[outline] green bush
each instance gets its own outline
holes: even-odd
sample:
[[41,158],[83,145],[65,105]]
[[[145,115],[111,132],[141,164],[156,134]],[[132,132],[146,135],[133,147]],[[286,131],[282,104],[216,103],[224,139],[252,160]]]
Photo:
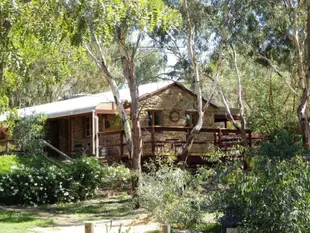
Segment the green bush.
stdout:
[[204,201],[204,198],[197,186],[193,181],[193,176],[188,172],[184,170],[170,166],[162,166],[157,170],[153,170],[147,174],[143,174],[140,180],[140,185],[138,193],[140,200],[140,204],[145,208],[149,210],[159,222],[170,224],[176,227],[186,228],[187,227],[193,227],[200,223],[202,214],[201,207]]
[[269,158],[280,159],[288,159],[294,157],[294,156],[303,154],[308,152],[304,150],[302,143],[301,137],[300,135],[292,134],[285,130],[279,130],[270,135],[268,139],[269,140],[264,140],[261,145],[260,147],[253,151],[250,152],[260,156],[262,155],[265,156]]
[[48,161],[43,159],[42,157],[30,156],[20,156],[13,154],[9,155],[4,155],[0,156],[0,174],[3,173],[7,173],[12,171],[11,168],[13,166],[19,166],[23,165],[27,167],[34,167],[39,168],[43,166],[41,165],[45,165],[48,164]]
[[96,159],[92,158],[81,157],[68,164],[58,167],[51,165],[42,166],[41,168],[29,167],[23,165],[11,166],[11,173],[6,173],[0,174],[0,202],[7,204],[29,204],[33,205],[49,203],[64,202],[71,202],[85,199],[91,197],[102,180],[100,165]]
[[20,165],[16,155],[4,155],[0,156],[0,174],[7,173],[11,171],[11,167],[13,166],[17,166]]
[[102,172],[102,185],[105,189],[109,189],[116,190],[122,189],[130,184],[132,175],[131,171],[123,165],[121,164],[116,164],[112,166],[104,166],[101,168]]
[[35,155],[38,156],[43,153],[43,149],[44,145],[42,139],[44,139],[45,135],[46,116],[41,114],[37,114],[39,115],[32,115],[24,117],[18,120],[15,127],[13,131],[13,134],[14,138],[17,138],[18,143],[21,147],[22,150],[27,154],[31,156]]
[[222,184],[212,199],[212,205],[215,211],[220,211],[224,213],[223,221],[227,223],[240,225],[239,226],[241,232],[310,232],[310,165],[300,157],[296,156],[286,160],[279,160],[267,158],[264,156],[256,156],[253,160],[253,168],[249,172],[244,172],[237,167],[233,167],[226,170],[226,174],[222,178]]

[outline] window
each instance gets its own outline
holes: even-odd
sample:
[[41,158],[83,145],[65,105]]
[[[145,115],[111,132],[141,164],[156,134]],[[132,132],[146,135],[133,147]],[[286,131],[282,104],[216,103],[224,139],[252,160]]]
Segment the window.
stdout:
[[88,116],[84,118],[84,136],[86,137],[90,137],[92,132],[92,118]]
[[102,127],[103,127],[102,131],[106,130],[104,129],[109,129],[110,127],[110,120],[109,120],[107,115],[103,115],[103,120],[102,124],[103,122]]
[[156,126],[160,125],[160,111],[148,111],[148,125],[151,126]]
[[198,121],[198,116],[197,112],[187,112],[185,113],[186,123],[186,127],[194,127]]

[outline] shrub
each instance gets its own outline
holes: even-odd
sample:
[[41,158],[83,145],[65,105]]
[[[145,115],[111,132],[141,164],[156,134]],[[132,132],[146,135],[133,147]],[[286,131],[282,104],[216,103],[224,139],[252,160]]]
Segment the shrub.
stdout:
[[265,156],[269,158],[280,159],[288,159],[294,156],[299,155],[306,153],[306,152],[303,147],[301,137],[300,135],[292,134],[285,130],[279,130],[270,135],[268,139],[269,140],[264,140],[261,145],[261,146],[256,149],[255,151],[250,152],[260,156],[262,155]]
[[11,168],[13,166],[19,166],[23,165],[27,167],[34,167],[39,168],[48,164],[48,161],[38,157],[34,156],[20,156],[13,154],[9,155],[4,155],[0,156],[0,173],[7,173],[12,171]]
[[13,166],[17,166],[20,165],[17,159],[16,155],[4,155],[0,156],[0,174],[5,173],[7,173],[11,171],[11,167]]
[[196,185],[192,183],[193,177],[189,172],[170,166],[162,166],[157,170],[153,170],[147,174],[143,174],[140,180],[140,185],[138,193],[139,195],[141,205],[150,211],[159,222],[170,224],[176,227],[193,227],[201,221],[201,215],[202,213],[201,208],[204,198]]
[[52,165],[40,167],[42,168],[29,167],[21,165],[11,167],[12,171],[9,173],[0,174],[0,202],[7,204],[29,204],[33,205],[40,204],[62,202],[70,202],[80,200],[91,197],[94,193],[101,181],[101,172],[99,162],[93,158],[82,157],[73,161],[72,163],[59,167]]
[[100,169],[102,169],[102,184],[105,189],[121,189],[128,185],[130,182],[132,175],[131,171],[123,165],[121,164],[116,164],[112,166],[104,166]]
[[309,164],[300,157],[296,156],[286,160],[280,160],[270,159],[263,156],[256,156],[253,161],[254,166],[251,171],[245,172],[241,171],[238,167],[234,167],[230,172],[226,174],[222,180],[224,185],[215,194],[212,205],[215,210],[220,210],[225,214],[222,220],[229,221],[233,224],[239,224],[241,232],[310,232],[310,220],[309,216],[310,210],[309,204],[310,197],[309,193],[310,189],[310,170]]
[[45,136],[45,132],[46,116],[41,114],[36,115],[35,114],[28,116],[22,118],[18,120],[15,127],[13,131],[13,136],[18,139],[18,143],[26,153],[32,156],[35,155],[39,155],[43,153],[43,149],[44,145],[42,140]]

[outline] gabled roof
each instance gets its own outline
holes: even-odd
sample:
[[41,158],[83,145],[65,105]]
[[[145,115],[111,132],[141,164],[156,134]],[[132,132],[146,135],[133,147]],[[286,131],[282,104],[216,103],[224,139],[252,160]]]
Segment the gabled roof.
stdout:
[[[114,99],[113,94],[110,90],[106,92],[98,93],[99,94],[88,95],[70,99],[58,101],[50,103],[19,109],[18,110],[18,115],[22,117],[34,114],[46,114],[48,118],[52,118],[61,117],[79,114],[91,112],[97,108],[95,107],[101,103],[115,103]],[[181,83],[169,81],[160,82],[147,84],[139,86],[139,90],[140,100],[159,93],[174,85],[175,85],[188,92],[194,96],[195,94]],[[130,102],[130,93],[128,88],[124,88],[119,90],[120,94],[120,98],[122,102]],[[2,114],[0,117],[0,121],[6,120],[8,114]],[[213,106],[217,107],[216,103],[212,103]]]
[[[171,83],[151,93],[149,93],[142,95],[140,93],[140,98],[138,99],[142,100],[158,94],[159,94],[167,89],[168,89],[173,86],[177,86],[178,87],[184,91],[187,92],[194,97],[196,97],[196,94],[191,90],[183,84],[179,82],[171,82]],[[210,101],[210,105],[212,105],[214,107],[219,108],[219,107],[214,101]],[[203,97],[203,101],[205,102],[209,101],[204,98]]]

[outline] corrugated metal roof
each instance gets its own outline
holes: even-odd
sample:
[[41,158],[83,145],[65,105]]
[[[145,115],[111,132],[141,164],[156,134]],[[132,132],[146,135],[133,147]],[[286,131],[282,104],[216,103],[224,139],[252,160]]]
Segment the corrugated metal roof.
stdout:
[[[96,94],[83,96],[65,100],[57,101],[55,102],[18,109],[18,113],[19,117],[22,117],[34,114],[46,114],[48,118],[53,118],[73,115],[91,112],[93,110],[101,103],[108,103],[115,102],[112,91],[109,91]],[[157,91],[163,89],[169,85],[175,82],[179,86],[184,88],[188,91],[193,92],[181,83],[170,81],[164,81],[160,82],[141,85],[139,85],[139,96],[143,98],[144,97]],[[130,93],[128,88],[124,88],[119,90],[121,101],[124,102],[126,101],[131,102]],[[0,114],[0,121],[6,120],[8,114]],[[218,107],[215,102],[210,102],[216,107]]]
[[[18,116],[22,117],[34,114],[46,114],[48,118],[53,118],[72,115],[90,112],[95,109],[98,104],[108,102],[114,102],[114,98],[111,91],[106,91],[108,92],[104,92],[92,95],[89,95],[71,99],[63,100],[45,104],[19,109],[18,110]],[[139,86],[139,96],[149,94],[174,82],[171,81],[166,81],[164,82],[152,83]],[[128,88],[119,89],[121,102],[130,101],[130,93]],[[6,120],[8,114],[2,114],[0,117],[0,121]]]

